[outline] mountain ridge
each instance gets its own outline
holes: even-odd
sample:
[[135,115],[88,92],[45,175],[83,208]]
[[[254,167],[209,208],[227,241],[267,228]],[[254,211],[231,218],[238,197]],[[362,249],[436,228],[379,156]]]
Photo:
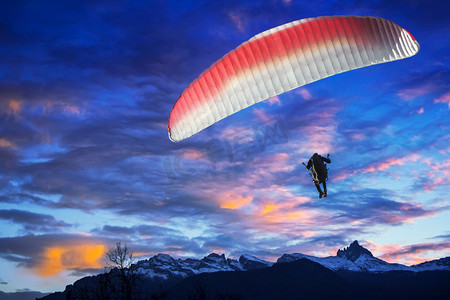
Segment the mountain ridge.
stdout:
[[170,255],[160,253],[148,259],[137,262],[135,266],[139,274],[150,277],[159,277],[166,280],[170,277],[180,277],[184,278],[202,273],[208,273],[222,271],[245,271],[268,267],[278,263],[291,262],[304,258],[317,263],[333,271],[337,271],[342,270],[360,272],[378,272],[401,271],[410,271],[417,272],[435,270],[450,270],[450,257],[425,262],[420,264],[409,266],[397,263],[389,263],[376,257],[367,249],[362,246],[355,240],[346,248],[338,250],[336,256],[320,257],[313,256],[300,253],[284,254],[274,262],[266,261],[254,256],[246,254],[241,255],[238,260],[231,258],[226,258],[224,254],[212,253],[201,259],[188,258],[184,259],[179,258],[174,260]]
[[[398,272],[409,273],[421,273],[445,271],[450,274],[450,257],[425,262],[420,264],[409,266],[393,263],[389,263],[373,256],[370,251],[355,241],[346,248],[337,250],[336,256],[317,257],[300,253],[284,254],[274,263],[246,254],[241,255],[238,259],[226,258],[224,254],[212,253],[200,259],[190,258],[176,259],[167,254],[160,253],[148,259],[139,261],[131,266],[143,283],[147,281],[147,286],[161,286],[167,288],[178,283],[187,281],[185,284],[193,284],[192,278],[200,276],[204,278],[214,278],[248,276],[262,272],[267,269],[268,274],[272,274],[281,265],[291,264],[301,261],[308,261],[300,264],[304,267],[316,269],[320,267],[336,274],[344,272],[355,274],[385,274]],[[103,273],[96,276],[83,278],[77,281],[72,285],[67,286],[65,291],[58,295],[66,297],[74,290],[94,285],[101,280],[102,276],[109,276]],[[149,294],[158,293],[153,287],[144,287],[143,291]],[[42,299],[60,299],[55,293]],[[351,275],[356,278],[362,277],[358,275]],[[213,275],[227,273],[231,275]],[[243,271],[246,275],[240,275]]]

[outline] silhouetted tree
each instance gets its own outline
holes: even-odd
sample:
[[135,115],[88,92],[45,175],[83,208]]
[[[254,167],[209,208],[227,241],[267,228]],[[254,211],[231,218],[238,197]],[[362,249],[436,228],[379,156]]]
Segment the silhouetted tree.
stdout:
[[122,290],[122,292],[127,300],[131,300],[132,298],[133,287],[134,287],[137,277],[136,271],[133,262],[134,262],[133,253],[127,246],[126,243],[122,244],[119,240],[116,245],[108,250],[106,254],[107,262],[108,267],[112,268],[112,272],[117,268],[118,275]]

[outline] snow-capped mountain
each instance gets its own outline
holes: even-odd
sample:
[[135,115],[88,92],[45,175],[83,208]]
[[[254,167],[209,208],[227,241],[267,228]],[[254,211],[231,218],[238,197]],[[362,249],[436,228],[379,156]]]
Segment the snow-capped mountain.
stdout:
[[333,271],[341,270],[354,271],[382,272],[393,271],[405,271],[409,270],[414,271],[409,267],[399,264],[394,264],[386,262],[373,256],[371,252],[365,248],[359,245],[358,241],[354,241],[349,247],[342,249],[344,250],[339,249],[336,256],[321,257],[310,256],[298,253],[290,254],[285,254],[278,259],[277,263],[294,261],[301,258],[305,258],[318,263]]
[[450,257],[445,257],[447,258],[443,258],[436,260],[434,260],[415,265],[411,267],[419,271],[438,270],[450,270]]
[[[176,277],[183,278],[202,273],[208,273],[222,271],[244,271],[269,267],[274,264],[249,255],[242,255],[238,260],[226,258],[224,254],[220,255],[213,253],[199,260],[190,258],[186,259],[175,259],[166,254],[159,254],[147,260],[140,261],[135,265],[138,273],[151,278],[159,278],[163,280]],[[355,241],[346,248],[338,250],[336,256],[322,257],[317,257],[298,253],[282,255],[276,263],[292,262],[304,258],[317,263],[331,270],[336,271],[340,270],[362,272],[412,271],[416,272],[434,270],[450,270],[450,258],[445,258],[416,265],[410,267],[400,264],[386,262],[373,256],[371,252]]]
[[435,270],[450,270],[450,258],[444,258],[437,261],[426,262],[418,265],[410,266],[394,263],[389,263],[373,256],[371,252],[365,248],[359,245],[358,241],[354,241],[349,247],[342,249],[344,250],[339,249],[336,256],[322,257],[309,256],[299,253],[289,254],[285,254],[277,260],[277,263],[294,261],[303,258],[305,258],[320,264],[329,269],[334,271],[343,270],[349,271],[370,272],[408,271],[412,271],[417,272]]
[[[273,281],[273,276],[285,282],[294,284],[286,290],[279,290],[279,287],[268,286],[278,293],[284,292],[296,299],[298,291],[298,282],[291,279],[299,277],[301,282],[306,282],[305,289],[309,286],[319,282],[322,287],[324,282],[330,284],[330,290],[333,295],[354,289],[357,294],[365,289],[372,290],[374,282],[382,286],[381,292],[391,289],[393,299],[397,299],[397,295],[393,289],[396,285],[407,286],[411,289],[410,295],[428,299],[428,295],[435,295],[434,299],[449,298],[442,297],[441,293],[450,294],[446,284],[450,278],[450,272],[441,272],[450,270],[450,257],[411,266],[389,263],[373,256],[371,252],[355,241],[346,248],[338,250],[336,256],[318,257],[298,253],[282,255],[275,264],[250,255],[243,255],[237,260],[213,253],[201,259],[175,259],[166,254],[158,254],[146,260],[142,260],[133,265],[139,279],[139,292],[142,299],[148,299],[150,295],[162,295],[166,292],[174,293],[173,297],[167,299],[178,299],[175,285],[180,284],[181,293],[190,293],[189,289],[198,288],[197,279],[221,282],[227,277],[230,282],[229,287],[236,287],[240,293],[251,293],[260,290],[260,280]],[[114,276],[114,268],[111,272],[89,277],[85,277],[66,287],[65,291],[52,294],[41,299],[56,300],[70,299],[73,295],[83,296],[88,292],[92,299],[97,299],[100,294],[107,298],[117,292],[113,282],[120,282],[120,277]],[[223,294],[229,292],[226,285],[216,284],[215,288],[222,288]],[[253,287],[239,289],[242,282],[248,283],[253,282]],[[352,284],[346,289],[341,289],[346,279]],[[261,297],[257,299],[276,299],[268,294]],[[320,289],[313,289],[309,294],[322,298],[316,295]],[[388,271],[409,271],[411,272],[392,273]],[[393,282],[397,284],[386,286],[386,282]],[[343,293],[341,299],[349,299]],[[430,281],[423,285],[424,278]],[[375,299],[382,294],[374,294]]]
[[271,267],[274,264],[271,262],[265,261],[258,258],[254,256],[247,255],[243,255],[239,258],[239,262],[242,267],[246,270],[260,269],[261,268]]
[[159,254],[147,260],[139,261],[135,266],[138,273],[145,276],[154,278],[158,277],[162,279],[166,279],[174,277],[178,277],[185,278],[196,274],[223,271],[243,271],[268,267],[270,267],[273,263],[261,260],[253,256],[247,255],[242,255],[238,260],[227,258],[226,259],[224,254],[220,255],[213,253],[200,260],[191,258],[185,259],[175,259],[166,254]]

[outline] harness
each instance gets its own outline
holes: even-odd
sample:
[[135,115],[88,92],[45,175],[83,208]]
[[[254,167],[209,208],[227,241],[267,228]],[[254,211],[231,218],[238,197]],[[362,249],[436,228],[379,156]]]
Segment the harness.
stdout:
[[321,160],[321,158],[317,156],[318,157],[312,157],[313,161],[311,169],[311,176],[313,179],[313,181],[320,184],[321,183],[328,180],[328,168],[327,168],[325,163]]

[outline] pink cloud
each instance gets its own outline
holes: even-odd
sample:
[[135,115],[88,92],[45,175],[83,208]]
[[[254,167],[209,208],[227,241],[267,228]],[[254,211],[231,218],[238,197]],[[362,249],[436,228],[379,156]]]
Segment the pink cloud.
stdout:
[[296,90],[297,93],[303,97],[303,99],[307,100],[311,100],[312,98],[312,96],[310,92],[305,88],[300,88]]
[[65,105],[63,109],[64,113],[68,114],[68,115],[72,114],[73,115],[80,115],[81,113],[80,109],[79,108],[79,107],[72,105]]
[[201,159],[206,157],[205,153],[201,152],[201,151],[190,149],[188,149],[180,154],[181,157],[189,159]]
[[67,116],[80,116],[84,113],[83,112],[82,108],[78,106],[63,102],[53,101],[45,101],[40,107],[39,105],[39,109],[42,109],[43,113],[46,114],[63,114]]
[[221,131],[221,132],[219,136],[221,139],[227,140],[237,138],[242,141],[252,141],[254,137],[254,132],[252,128],[243,126],[230,126],[225,128]]
[[378,171],[383,171],[393,166],[399,166],[403,165],[407,162],[414,162],[419,160],[420,156],[417,154],[411,154],[413,155],[406,156],[399,158],[389,158],[384,161],[380,162],[374,164],[369,166],[362,170],[362,173],[368,173]]
[[9,101],[4,102],[6,103],[1,103],[0,112],[4,113],[7,117],[20,118],[20,113],[22,112],[23,108],[23,102],[18,100],[11,100]]
[[423,86],[414,88],[406,89],[400,91],[396,94],[403,100],[408,101],[415,99],[415,98],[426,94],[433,90],[433,86],[429,84]]
[[434,103],[447,103],[449,108],[450,108],[450,92],[447,92],[447,93],[438,98],[434,99]]
[[423,114],[424,112],[424,107],[422,107],[415,112],[418,114]]
[[450,153],[450,145],[448,148],[444,149],[440,149],[439,152],[440,153],[444,155],[448,153]]
[[264,111],[266,110],[262,109],[254,108],[253,111],[254,115],[256,115],[259,120],[263,122],[268,122],[274,118],[270,116]]
[[4,138],[0,138],[0,147],[2,147],[7,148],[5,147],[12,148],[16,148],[14,144],[8,140]]
[[16,115],[21,111],[22,107],[22,103],[16,100],[11,100],[8,105],[11,112]]
[[243,16],[241,13],[235,11],[233,12],[229,12],[228,15],[231,19],[238,29],[238,30],[242,32],[245,30]]
[[363,130],[353,129],[355,130],[346,130],[345,132],[349,137],[351,140],[360,141],[367,139],[368,136],[367,135]]
[[389,158],[383,161],[377,162],[358,170],[353,170],[352,172],[344,171],[340,173],[336,174],[332,180],[334,182],[338,181],[343,180],[351,176],[359,174],[371,173],[379,171],[384,171],[388,169],[393,166],[399,166],[403,165],[408,162],[414,162],[418,161],[421,157],[417,154],[411,154],[413,155],[406,156],[399,158]]
[[393,263],[401,263],[407,265],[411,265],[420,263],[431,260],[429,257],[423,257],[419,255],[432,252],[433,253],[437,253],[442,252],[442,254],[438,254],[434,259],[447,255],[446,252],[450,247],[450,242],[438,242],[434,243],[426,243],[409,245],[405,246],[397,245],[379,245],[371,243],[370,247],[375,250],[373,251],[375,255],[384,260]]
[[436,179],[435,179],[431,182],[426,184],[425,183],[423,187],[425,191],[430,192],[437,188],[437,187],[449,184],[450,183],[450,179],[446,178],[445,179],[441,177]]
[[333,147],[332,143],[335,139],[336,133],[336,128],[331,121],[330,124],[325,126],[315,125],[308,126],[305,130],[305,134],[308,139],[303,146],[310,150],[307,151],[311,153],[311,149],[317,149],[314,151],[323,154],[330,153]]
[[267,100],[266,101],[271,105],[278,104],[276,105],[281,105],[281,101],[279,97],[277,96],[273,96],[275,97],[272,97]]
[[330,180],[333,182],[335,182],[347,179],[349,177],[355,174],[355,172],[352,172],[350,173],[346,171],[342,171],[334,175],[332,179]]
[[290,154],[284,152],[284,153],[261,155],[255,158],[255,163],[258,167],[257,173],[260,172],[266,174],[269,172],[271,173],[282,172],[287,172],[292,171],[296,166],[289,162],[291,158]]
[[427,176],[430,180],[423,185],[424,190],[429,192],[441,186],[444,186],[450,184],[450,159],[448,159],[441,163],[433,163],[429,160],[425,161],[426,165],[433,171],[427,172]]

